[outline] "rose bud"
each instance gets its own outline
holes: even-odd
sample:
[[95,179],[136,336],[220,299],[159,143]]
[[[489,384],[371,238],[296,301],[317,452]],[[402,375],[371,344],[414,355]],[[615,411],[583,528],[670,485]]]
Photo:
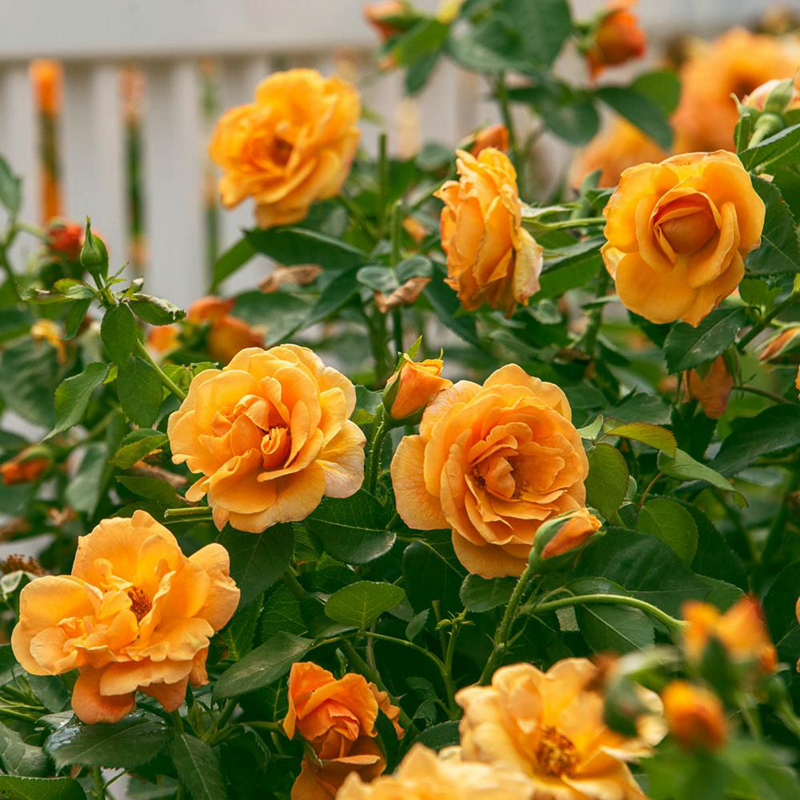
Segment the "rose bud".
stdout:
[[83,239],[83,227],[77,223],[67,222],[57,220],[51,222],[46,231],[46,241],[49,251],[54,255],[76,262],[80,256]]
[[728,734],[728,725],[723,705],[717,696],[711,691],[682,680],[675,680],[666,686],[662,696],[665,715],[671,736],[683,747],[689,749],[701,748],[707,750],[717,750],[725,744]]
[[23,450],[11,459],[0,465],[0,476],[6,485],[33,482],[43,475],[49,467],[52,461],[49,450],[40,446],[31,446]]
[[767,361],[775,357],[780,355],[792,345],[794,341],[800,333],[800,326],[794,325],[781,330],[778,334],[767,341],[760,350],[758,358],[762,361]]
[[382,2],[369,3],[365,5],[363,13],[366,20],[379,34],[384,41],[404,32],[416,21],[416,17],[410,11],[408,4],[400,0],[386,0]]
[[706,416],[712,419],[719,419],[725,412],[734,383],[733,377],[727,365],[724,355],[720,355],[716,358],[707,374],[703,377],[694,369],[689,371],[687,379],[687,393],[689,398],[697,400],[700,404]]
[[90,222],[87,218],[85,233],[80,256],[80,262],[84,269],[97,280],[104,280],[107,276],[109,264],[109,258],[106,246],[101,238],[95,235],[92,231]]
[[543,524],[536,533],[530,559],[535,571],[540,574],[560,569],[580,551],[602,526],[602,522],[585,508],[580,508],[574,511],[554,518]]
[[639,25],[638,17],[630,10],[637,0],[612,0],[601,14],[592,43],[586,52],[587,59],[592,77],[596,77],[605,67],[618,65],[643,55],[646,48],[646,37]]
[[487,148],[495,148],[502,151],[508,151],[509,147],[509,136],[507,127],[501,123],[484,128],[475,135],[472,145],[468,148],[471,155],[477,157],[481,151]]
[[451,381],[440,376],[444,365],[442,359],[429,359],[419,362],[414,361],[405,353],[399,368],[388,380],[383,396],[383,404],[394,421],[405,421],[422,412],[435,395],[452,385]]

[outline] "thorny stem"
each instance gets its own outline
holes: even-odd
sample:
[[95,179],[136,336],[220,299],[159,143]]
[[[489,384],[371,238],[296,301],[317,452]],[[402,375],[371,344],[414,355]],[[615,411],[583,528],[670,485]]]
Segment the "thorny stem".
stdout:
[[369,460],[365,486],[367,492],[374,494],[377,484],[381,453],[384,441],[386,436],[389,431],[389,426],[383,406],[378,407],[373,424],[372,439],[369,454]]
[[789,306],[800,300],[800,292],[793,291],[788,297],[778,304],[757,323],[752,326],[749,332],[740,339],[737,345],[739,350],[743,351],[745,347],[769,325],[773,319]]
[[101,767],[92,767],[91,771],[93,783],[93,793],[96,799],[97,800],[103,800],[106,798],[105,785],[102,775]]
[[137,337],[136,346],[137,353],[155,369],[162,384],[171,392],[182,401],[186,399],[187,394],[171,380],[160,366],[152,357],[147,349],[141,341]]

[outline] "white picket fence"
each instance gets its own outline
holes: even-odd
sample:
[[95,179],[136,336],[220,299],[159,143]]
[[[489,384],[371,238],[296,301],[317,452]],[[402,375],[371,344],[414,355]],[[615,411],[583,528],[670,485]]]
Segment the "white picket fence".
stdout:
[[[217,66],[223,108],[248,101],[257,82],[277,66],[313,66],[326,73],[343,70],[356,80],[375,71],[371,58],[377,37],[362,19],[363,0],[22,0],[0,0],[0,150],[25,180],[24,219],[39,219],[38,130],[28,65],[32,58],[55,58],[64,64],[64,95],[60,126],[62,181],[66,215],[81,220],[88,212],[108,243],[116,265],[126,261],[129,248],[126,210],[127,176],[124,164],[124,129],[120,90],[120,67],[133,64],[145,74],[143,203],[149,257],[145,272],[149,291],[184,305],[204,293],[208,283],[205,248],[204,175],[208,134],[201,111],[199,59],[211,57]],[[425,93],[414,103],[403,102],[400,76],[395,74],[369,83],[364,90],[364,104],[382,117],[395,151],[404,140],[455,142],[477,126],[496,119],[478,77],[443,64]],[[640,10],[654,42],[680,31],[708,32],[757,14],[772,0],[641,0]],[[221,246],[229,245],[250,221],[249,207],[222,214]],[[597,0],[579,0],[574,4],[576,16],[586,16],[602,4]],[[364,122],[364,145],[374,147],[378,126]],[[254,271],[263,273],[265,262],[236,279],[236,285],[253,285]],[[563,69],[575,72],[581,65],[567,56]],[[436,8],[439,0],[421,0],[419,7]]]

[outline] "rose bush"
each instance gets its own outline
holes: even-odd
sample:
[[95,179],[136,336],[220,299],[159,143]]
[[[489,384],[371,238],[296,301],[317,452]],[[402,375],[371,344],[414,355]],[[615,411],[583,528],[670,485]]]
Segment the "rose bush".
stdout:
[[[207,800],[674,800],[799,798],[800,582],[800,308],[798,40],[787,18],[670,50],[674,64],[622,81],[614,67],[636,60],[646,43],[634,2],[610,2],[589,19],[574,17],[564,0],[446,2],[432,15],[400,0],[371,4],[364,12],[380,38],[379,69],[401,71],[412,97],[445,58],[486,78],[498,117],[450,142],[395,156],[383,132],[373,152],[359,147],[361,96],[355,84],[305,68],[272,73],[256,88],[253,103],[222,113],[209,146],[225,208],[252,198],[256,220],[214,263],[208,294],[184,310],[145,291],[149,277],[129,279],[91,226],[56,217],[59,185],[49,150],[46,175],[48,222],[40,229],[19,218],[22,188],[11,165],[0,157],[0,261],[6,280],[0,288],[0,594],[0,797],[56,800],[155,797]],[[545,178],[539,132],[587,147],[554,188]],[[59,68],[34,68],[50,150],[57,128]],[[257,288],[233,293],[226,281],[257,254],[275,262]],[[572,47],[585,74],[568,80],[552,64]],[[616,112],[599,133],[600,107]]]

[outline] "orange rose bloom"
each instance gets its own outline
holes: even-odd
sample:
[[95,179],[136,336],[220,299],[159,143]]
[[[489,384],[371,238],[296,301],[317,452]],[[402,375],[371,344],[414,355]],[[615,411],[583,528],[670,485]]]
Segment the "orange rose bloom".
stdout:
[[348,673],[338,680],[328,671],[311,662],[300,662],[292,665],[288,689],[288,712],[283,722],[284,731],[291,740],[298,731],[315,753],[318,763],[307,757],[303,760],[301,772],[292,789],[292,800],[331,800],[348,774],[355,771],[369,780],[385,770],[385,759],[376,738],[375,723],[380,709],[392,720],[399,739],[404,733],[397,723],[399,709],[390,703],[387,695],[359,674]]
[[462,306],[467,310],[476,310],[485,302],[493,308],[502,309],[508,318],[512,315],[518,303],[527,304],[528,298],[538,291],[543,256],[541,248],[521,224],[522,205],[519,199],[515,171],[507,156],[493,147],[481,151],[477,158],[461,150],[457,151],[457,165],[460,181],[447,181],[434,195],[445,203],[441,215],[441,241],[447,257],[448,283],[457,293]]
[[247,197],[252,197],[256,205],[256,221],[262,227],[293,223],[305,218],[311,202],[336,196],[347,175],[359,140],[357,125],[360,114],[360,102],[355,87],[337,77],[325,78],[317,70],[293,69],[286,72],[274,73],[259,84],[254,103],[232,108],[219,120],[210,147],[210,157],[224,171],[219,186],[222,202],[228,208],[235,206]]
[[[604,721],[604,698],[597,688],[600,670],[585,658],[563,659],[545,673],[530,664],[520,664],[504,667],[495,672],[490,686],[474,686],[461,690],[455,698],[465,711],[460,726],[462,757],[465,761],[479,761],[519,770],[530,778],[533,790],[531,796],[564,800],[646,800],[626,765],[626,761],[651,754],[651,749],[663,736],[663,726],[656,716],[646,715],[638,718],[638,737],[628,738],[608,728]],[[651,707],[660,709],[660,701],[652,692],[641,690]]]
[[744,256],[759,245],[765,216],[765,205],[753,188],[749,175],[735,155],[722,151],[674,156],[658,164],[643,164],[624,171],[619,185],[604,210],[606,244],[601,248],[605,265],[614,280],[620,300],[630,310],[655,323],[666,323],[681,319],[695,327],[720,302],[735,290],[744,275]]
[[458,756],[458,748],[447,748],[437,754],[420,744],[415,744],[404,758],[395,775],[377,778],[370,783],[364,783],[358,773],[351,773],[337,796],[337,800],[477,800],[530,800],[532,787],[529,780],[519,772],[491,765],[462,761]]
[[700,47],[695,55],[687,60],[681,71],[681,98],[672,120],[676,135],[675,148],[677,152],[724,149],[734,150],[734,131],[738,118],[738,111],[732,95],[742,99],[768,80],[792,77],[800,65],[800,52],[797,47],[772,36],[754,34],[742,28],[734,28],[707,45]]
[[420,362],[415,362],[405,354],[403,362],[397,372],[387,380],[387,387],[393,385],[395,381],[399,379],[399,384],[390,407],[390,416],[396,420],[401,420],[419,412],[441,391],[452,386],[452,381],[442,377],[443,363],[442,359],[427,359]]
[[727,741],[728,726],[724,708],[718,697],[711,691],[682,680],[676,680],[668,684],[662,695],[664,710],[670,733],[681,745],[689,749],[698,747],[713,750],[720,748]]
[[777,660],[776,650],[770,639],[758,601],[749,595],[738,601],[723,614],[710,604],[698,601],[687,601],[682,608],[682,615],[689,625],[684,631],[684,646],[688,656],[696,662],[700,659],[709,639],[713,636],[723,645],[731,658],[736,661],[756,661],[765,673],[773,673]]
[[169,418],[168,431],[174,464],[186,463],[190,471],[204,475],[185,494],[191,503],[207,495],[216,525],[221,529],[228,522],[240,531],[259,532],[276,523],[302,520],[316,508],[323,496],[349,497],[360,488],[363,478],[365,436],[349,418],[355,407],[355,387],[344,375],[324,365],[310,349],[293,345],[280,345],[267,350],[252,348],[240,351],[223,370],[209,369],[193,378],[186,401]]
[[577,189],[588,175],[598,170],[602,171],[598,185],[603,188],[609,188],[617,185],[623,172],[629,168],[647,162],[659,162],[668,156],[667,152],[637,128],[618,116],[610,124],[607,129],[594,138],[578,155],[571,166],[569,181],[572,186]]
[[607,3],[607,8],[596,31],[593,44],[586,55],[592,77],[596,77],[607,67],[621,64],[629,60],[643,56],[646,49],[646,37],[639,25],[638,16],[630,10],[638,0],[612,0]]
[[472,156],[477,157],[484,149],[493,148],[506,152],[509,148],[509,136],[507,127],[502,124],[497,124],[482,129],[475,134],[473,143],[469,151]]
[[208,336],[207,345],[209,353],[213,359],[225,365],[241,350],[251,347],[259,347],[263,345],[263,337],[255,331],[244,321],[229,314],[235,304],[234,300],[225,300],[215,297],[207,297],[197,300],[189,309],[187,315],[189,321],[199,323],[212,323]]
[[452,529],[455,553],[468,570],[485,578],[520,575],[526,566],[536,530],[549,518],[584,506],[588,463],[580,436],[571,422],[571,408],[560,388],[528,375],[519,366],[511,364],[495,371],[482,386],[463,380],[438,395],[425,409],[417,435],[403,437],[390,466],[398,513],[408,526],[417,530]]
[[219,544],[210,544],[186,558],[173,535],[144,511],[136,511],[132,518],[105,519],[88,536],[80,536],[71,576],[43,576],[22,588],[19,621],[12,634],[13,653],[25,670],[34,675],[58,675],[76,668],[81,670],[73,691],[72,706],[78,718],[87,723],[115,722],[134,709],[137,689],[155,698],[170,712],[182,704],[188,683],[206,684],[205,663],[210,638],[228,622],[238,605],[240,592],[229,576],[229,553]]
[[712,419],[719,419],[725,412],[734,383],[733,377],[729,370],[724,356],[720,355],[716,358],[707,374],[703,377],[694,369],[688,372],[687,385],[689,397],[699,402],[706,416]]
[[49,468],[51,462],[49,458],[31,457],[35,448],[30,447],[25,449],[9,460],[0,465],[0,476],[5,485],[10,485],[35,481]]

